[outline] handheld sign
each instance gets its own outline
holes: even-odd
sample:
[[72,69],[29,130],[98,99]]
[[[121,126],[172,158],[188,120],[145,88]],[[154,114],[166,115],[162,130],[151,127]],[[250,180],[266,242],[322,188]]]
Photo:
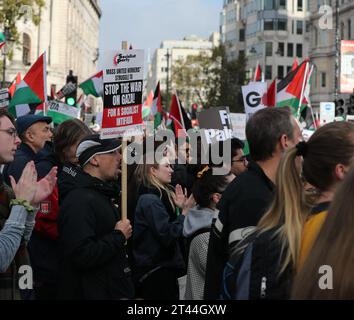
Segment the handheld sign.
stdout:
[[59,124],[67,120],[80,117],[80,109],[76,107],[68,105],[58,101],[51,101],[46,105],[48,106],[47,113],[48,116],[52,117],[53,121],[55,124]]
[[103,71],[103,102],[104,106],[103,111],[101,138],[106,139],[120,137],[128,137],[143,134],[142,107],[143,77],[144,50],[122,50],[120,51],[111,51],[106,53],[104,59],[105,67]]
[[247,119],[248,119],[256,112],[266,107],[264,103],[264,101],[263,97],[266,95],[267,91],[267,83],[265,82],[251,82],[247,85],[242,87],[243,100],[244,100],[245,113],[247,114]]
[[320,105],[320,126],[321,126],[327,123],[334,122],[335,118],[335,103],[333,102],[321,102]]
[[198,120],[200,129],[204,134],[207,143],[210,144],[214,143],[216,141],[224,141],[232,137],[232,126],[230,117],[229,108],[227,107],[215,107],[204,110],[198,114]]
[[246,140],[246,136],[245,132],[246,126],[246,114],[242,113],[230,113],[230,117],[232,125],[233,132],[233,136],[236,137],[241,140]]
[[3,108],[8,107],[9,103],[9,93],[7,88],[3,89],[0,89],[0,108]]

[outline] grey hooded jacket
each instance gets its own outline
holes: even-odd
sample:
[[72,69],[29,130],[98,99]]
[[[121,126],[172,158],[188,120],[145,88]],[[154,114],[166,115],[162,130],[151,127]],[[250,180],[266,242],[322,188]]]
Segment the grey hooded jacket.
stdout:
[[17,205],[12,207],[9,218],[7,220],[3,228],[0,232],[0,272],[5,272],[13,260],[20,245],[23,237],[26,242],[29,241],[35,222],[35,214],[28,214],[26,210],[23,206]]

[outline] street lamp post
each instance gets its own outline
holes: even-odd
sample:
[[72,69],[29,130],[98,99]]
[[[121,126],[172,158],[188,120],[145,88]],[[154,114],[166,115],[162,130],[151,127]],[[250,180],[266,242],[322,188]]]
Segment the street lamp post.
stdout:
[[167,52],[165,56],[166,56],[167,60],[166,78],[166,104],[168,103],[169,91],[169,70],[170,58],[171,54],[169,53],[169,49],[167,49]]
[[339,21],[339,0],[336,0],[336,13],[335,18],[336,22],[335,37],[335,48],[336,52],[335,59],[335,83],[334,100],[337,101],[338,99],[339,78],[339,62],[340,48]]
[[264,83],[266,80],[266,70],[267,54],[266,47],[266,43],[264,40],[264,76],[262,80]]
[[4,57],[3,62],[3,78],[2,87],[5,88],[6,86],[6,69],[7,55],[9,52],[8,47],[10,46],[10,42],[12,42],[10,31],[8,27],[5,27],[4,30],[5,41],[6,41],[5,45],[3,48],[3,53]]

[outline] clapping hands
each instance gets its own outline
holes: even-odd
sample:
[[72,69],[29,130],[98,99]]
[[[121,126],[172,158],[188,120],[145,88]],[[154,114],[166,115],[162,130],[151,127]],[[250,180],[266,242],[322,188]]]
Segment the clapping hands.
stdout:
[[52,192],[57,180],[57,168],[53,167],[46,177],[37,182],[37,173],[33,160],[26,165],[18,182],[16,183],[15,179],[11,175],[10,177],[11,185],[17,199],[25,200],[32,204],[33,206],[37,206],[40,202],[47,198]]

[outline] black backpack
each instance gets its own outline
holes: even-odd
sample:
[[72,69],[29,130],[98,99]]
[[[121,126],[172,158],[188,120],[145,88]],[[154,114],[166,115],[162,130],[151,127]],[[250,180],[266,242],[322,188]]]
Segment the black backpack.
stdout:
[[283,273],[279,275],[282,258],[281,247],[274,236],[274,232],[268,231],[261,234],[253,233],[239,243],[234,249],[224,269],[222,281],[221,296],[220,298],[224,300],[245,300],[268,299],[286,299],[289,297],[290,285],[292,277],[290,268],[287,268]]

